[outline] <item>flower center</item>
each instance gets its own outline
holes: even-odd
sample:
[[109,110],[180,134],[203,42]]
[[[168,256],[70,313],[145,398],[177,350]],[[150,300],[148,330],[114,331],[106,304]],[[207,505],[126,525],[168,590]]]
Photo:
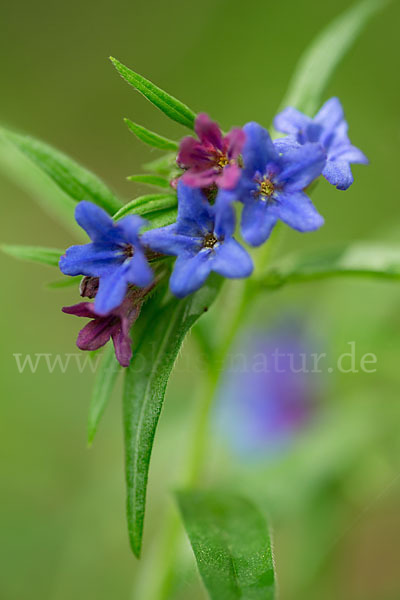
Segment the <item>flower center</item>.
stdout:
[[134,248],[132,244],[125,244],[123,251],[125,258],[132,258],[134,255]]
[[266,177],[264,177],[259,183],[259,195],[269,198],[274,192],[275,191],[275,187],[271,180]]
[[224,153],[218,151],[215,155],[215,164],[217,168],[222,170],[222,169],[230,163],[228,156]]
[[204,237],[203,246],[204,248],[208,248],[212,249],[218,241],[214,234],[215,233],[209,233]]

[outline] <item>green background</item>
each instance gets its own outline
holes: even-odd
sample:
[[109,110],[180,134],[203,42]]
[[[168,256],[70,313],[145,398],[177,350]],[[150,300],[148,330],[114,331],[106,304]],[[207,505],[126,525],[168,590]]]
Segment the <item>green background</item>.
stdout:
[[[143,189],[125,180],[127,175],[139,172],[141,164],[158,155],[139,143],[122,124],[124,116],[177,140],[186,132],[165,118],[118,77],[107,57],[111,54],[188,104],[193,110],[209,112],[225,129],[254,119],[268,127],[284,93],[299,55],[321,28],[350,3],[346,2],[239,0],[188,2],[26,2],[4,5],[0,30],[1,83],[0,122],[49,142],[92,169],[128,200]],[[44,284],[58,277],[54,269],[21,263],[2,255],[0,456],[2,465],[1,558],[0,598],[7,600],[91,598],[147,600],[144,588],[154,576],[154,548],[172,488],[179,482],[179,466],[184,456],[193,410],[200,393],[200,375],[193,376],[191,358],[195,353],[190,339],[169,388],[152,462],[143,562],[140,566],[129,552],[125,525],[122,432],[119,397],[117,391],[91,450],[86,447],[86,415],[93,376],[71,365],[65,374],[39,367],[36,373],[18,373],[13,353],[73,353],[79,322],[60,313],[60,307],[78,300],[75,289],[49,291]],[[345,280],[296,286],[263,297],[250,319],[267,326],[295,305],[304,315],[310,332],[322,334],[331,356],[347,351],[347,343],[355,340],[359,353],[372,352],[378,356],[377,374],[331,374],[325,379],[325,412],[321,422],[278,458],[242,465],[215,441],[210,441],[208,480],[219,480],[223,471],[227,484],[238,484],[257,499],[270,516],[282,599],[396,600],[400,595],[398,564],[400,556],[400,442],[399,373],[400,287],[396,284]],[[327,225],[308,237],[288,230],[282,251],[325,247],[332,243],[368,240],[399,241],[398,145],[400,140],[398,27],[400,8],[396,1],[370,24],[336,73],[325,96],[338,95],[344,104],[353,142],[370,157],[370,167],[355,166],[356,182],[346,194],[320,183],[313,198]],[[29,195],[0,173],[2,242],[66,247],[75,241],[69,232],[42,212]],[[171,599],[204,598],[188,547],[182,550]]]

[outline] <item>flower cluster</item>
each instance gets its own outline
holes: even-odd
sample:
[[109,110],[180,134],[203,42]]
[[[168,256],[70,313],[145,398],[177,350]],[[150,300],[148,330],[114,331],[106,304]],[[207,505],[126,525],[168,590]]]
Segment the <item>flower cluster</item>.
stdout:
[[199,114],[195,123],[197,138],[185,137],[181,142],[177,160],[182,175],[172,182],[177,191],[178,206],[177,221],[171,225],[142,232],[146,222],[137,215],[129,215],[116,221],[95,204],[83,201],[76,208],[76,220],[92,239],[90,244],[70,247],[60,259],[60,270],[67,275],[82,275],[90,278],[90,293],[81,293],[95,299],[93,303],[86,302],[62,309],[67,313],[94,319],[80,332],[77,343],[80,348],[92,350],[104,345],[111,336],[119,363],[127,367],[131,356],[129,330],[139,315],[144,299],[157,282],[157,275],[149,265],[150,257],[177,256],[170,279],[170,289],[179,299],[199,289],[212,271],[229,278],[246,278],[253,272],[251,254],[235,239],[237,207],[242,206],[240,231],[244,241],[251,246],[259,246],[267,240],[279,219],[300,233],[318,229],[324,222],[305,191],[321,175],[339,189],[347,189],[353,181],[350,164],[368,162],[361,151],[351,145],[347,133],[347,126],[339,99],[331,98],[313,119],[289,107],[275,117],[274,127],[288,136],[273,141],[267,130],[255,122],[251,122],[224,135],[217,124],[205,114]]

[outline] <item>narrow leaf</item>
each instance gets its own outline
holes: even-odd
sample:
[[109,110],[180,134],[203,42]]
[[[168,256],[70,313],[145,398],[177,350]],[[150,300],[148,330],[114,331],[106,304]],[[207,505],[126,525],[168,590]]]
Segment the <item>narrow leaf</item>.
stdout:
[[127,67],[111,56],[110,59],[117,70],[124,79],[158,108],[171,119],[191,129],[194,128],[195,113],[184,104],[155,85],[151,82]]
[[139,557],[141,548],[145,507],[146,491],[151,450],[168,380],[179,350],[186,334],[198,318],[206,311],[217,295],[222,281],[219,277],[210,277],[204,287],[196,293],[183,300],[171,299],[164,308],[156,311],[149,319],[148,326],[143,329],[131,364],[126,373],[124,396],[124,421],[127,493],[127,514],[130,543],[134,554]]
[[72,210],[76,202],[83,200],[89,200],[102,207],[109,212],[113,214],[122,204],[98,177],[59,151],[42,142],[29,137],[1,129],[0,137],[16,149],[55,183],[68,199],[68,211]]
[[308,253],[286,258],[274,265],[269,272],[259,280],[258,285],[262,287],[271,288],[279,287],[287,283],[293,283],[342,276],[363,277],[379,279],[400,280],[400,246],[392,246],[369,243],[359,243],[318,253],[318,255]]
[[143,168],[148,171],[152,172],[165,177],[171,178],[171,174],[175,169],[177,173],[179,172],[176,168],[176,153],[172,154],[168,154],[161,157],[143,165]]
[[58,264],[60,257],[64,252],[63,250],[41,247],[17,245],[12,245],[3,244],[0,247],[3,252],[17,259],[49,265],[58,267]]
[[48,289],[62,289],[73,286],[74,285],[79,285],[80,281],[82,280],[82,276],[74,276],[70,277],[64,277],[60,279],[53,281],[49,282],[44,286]]
[[323,93],[337,66],[356,40],[370,19],[390,2],[390,0],[362,0],[349,8],[344,13],[340,15],[320,33],[300,58],[299,62],[291,81],[286,95],[280,107],[292,106],[312,116],[320,106]]
[[176,222],[177,218],[177,211],[177,208],[167,209],[153,212],[145,216],[150,225],[146,229],[153,229],[167,226],[172,224]]
[[153,147],[163,150],[170,150],[177,151],[179,147],[178,143],[168,139],[147,129],[144,127],[137,124],[126,118],[124,120],[129,129],[134,133],[134,135],[143,142]]
[[129,181],[146,184],[167,189],[171,189],[170,183],[166,178],[154,175],[138,174],[140,175],[132,175],[127,178]]
[[177,198],[176,194],[162,194],[152,194],[140,196],[125,205],[113,216],[117,220],[128,214],[146,215],[152,212],[165,209],[169,209],[177,206]]
[[178,500],[183,519],[196,559],[201,576],[212,600],[273,600],[275,596],[275,578],[271,544],[265,519],[254,505],[245,498],[216,491],[206,492],[198,491],[178,492]]
[[88,428],[88,443],[91,444],[95,436],[98,426],[107,404],[110,398],[119,372],[121,368],[116,358],[113,345],[109,343],[104,352],[96,375],[89,409]]

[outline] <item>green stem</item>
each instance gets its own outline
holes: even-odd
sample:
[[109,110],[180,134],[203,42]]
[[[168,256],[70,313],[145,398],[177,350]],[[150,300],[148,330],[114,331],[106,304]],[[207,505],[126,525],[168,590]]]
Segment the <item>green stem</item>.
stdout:
[[[183,487],[189,488],[195,485],[201,477],[204,467],[210,411],[218,388],[221,373],[229,351],[245,321],[255,295],[256,287],[253,280],[249,278],[239,284],[239,286],[227,331],[217,349],[207,360],[207,379],[203,397],[195,416],[195,425],[191,440],[186,467],[184,474]],[[157,560],[157,567],[154,571],[157,575],[157,581],[155,586],[153,581],[153,592],[147,596],[148,600],[165,600],[169,598],[173,580],[173,572],[175,560],[181,537],[182,527],[178,512],[172,508],[167,516],[161,547]],[[255,271],[263,271],[271,257],[274,248],[279,237],[277,230],[269,243],[264,245],[257,253],[255,257]]]

